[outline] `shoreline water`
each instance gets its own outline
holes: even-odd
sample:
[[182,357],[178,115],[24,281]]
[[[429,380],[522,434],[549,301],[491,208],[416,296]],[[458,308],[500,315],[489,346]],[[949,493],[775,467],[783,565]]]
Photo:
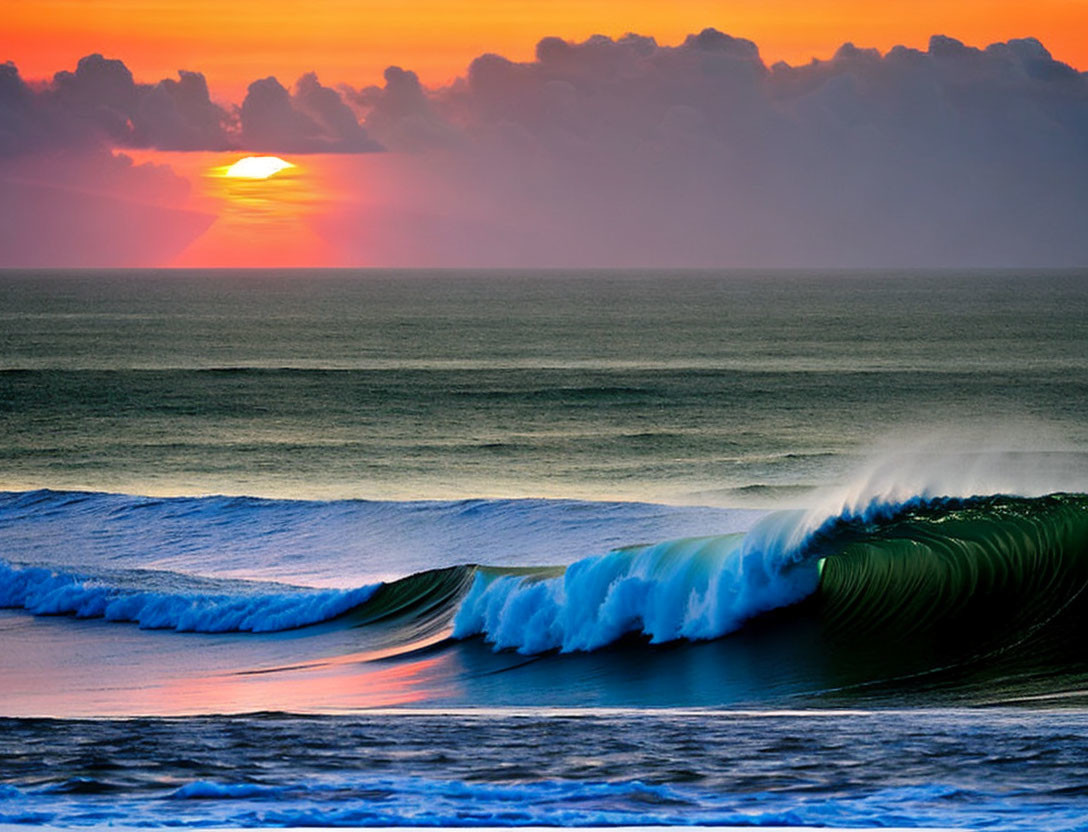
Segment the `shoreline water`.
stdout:
[[1073,782],[1085,771],[1088,723],[1082,712],[946,711],[736,716],[668,715],[651,709],[591,716],[486,716],[414,715],[402,712],[338,717],[249,716],[176,719],[72,720],[2,720],[0,752],[9,785],[0,798],[0,821],[61,828],[117,826],[208,828],[445,826],[450,827],[641,827],[935,828],[1072,829],[1084,812],[1083,797],[1053,782]]

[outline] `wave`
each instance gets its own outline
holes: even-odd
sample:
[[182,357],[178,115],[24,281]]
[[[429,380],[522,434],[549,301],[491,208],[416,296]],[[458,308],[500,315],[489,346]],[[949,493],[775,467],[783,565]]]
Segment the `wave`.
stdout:
[[136,623],[143,629],[167,629],[182,632],[216,633],[237,632],[267,633],[299,628],[334,619],[365,603],[379,588],[375,585],[346,590],[307,590],[299,588],[275,593],[249,591],[242,594],[220,594],[148,591],[103,583],[101,579],[39,567],[11,565],[0,560],[0,607],[21,608],[36,615],[71,615],[77,618],[100,618],[108,621]]
[[1014,655],[1044,664],[1058,651],[1080,663],[1080,635],[1088,617],[1088,496],[1059,494],[1036,498],[992,497],[919,501],[894,515],[851,524],[828,535],[818,595],[812,601],[813,614],[830,645],[864,642],[873,648],[896,643],[930,664],[940,658],[993,660]]
[[496,575],[481,571],[457,613],[454,636],[480,636],[498,648],[524,653],[594,651],[636,634],[653,644],[679,640],[709,640],[732,633],[760,614],[805,602],[820,631],[830,638],[863,634],[865,640],[926,638],[932,654],[950,637],[977,650],[1007,647],[1076,614],[1079,621],[1088,609],[1088,498],[1080,495],[1053,495],[1045,497],[912,498],[897,504],[876,501],[815,524],[807,512],[776,512],[745,534],[684,540],[625,550],[579,561],[555,577]]
[[0,558],[69,572],[92,573],[103,567],[145,569],[214,577],[235,576],[307,586],[359,586],[436,568],[457,566],[472,562],[520,566],[569,563],[588,554],[607,551],[630,543],[745,530],[766,512],[638,503],[535,499],[474,499],[445,501],[293,500],[227,496],[152,497],[105,493],[40,491],[0,493]]
[[522,778],[502,780],[436,778],[402,774],[351,778],[327,774],[322,779],[255,782],[192,781],[169,792],[163,784],[84,795],[80,801],[59,801],[41,790],[11,790],[7,804],[0,804],[0,823],[60,827],[76,827],[136,819],[145,827],[202,828],[385,828],[480,827],[495,828],[586,827],[590,828],[715,826],[731,828],[876,828],[886,825],[888,817],[920,819],[929,827],[948,820],[948,804],[962,803],[973,828],[990,827],[998,817],[1006,829],[1072,828],[1062,822],[1080,820],[1075,808],[1062,812],[1057,825],[1044,827],[1008,794],[949,783],[889,786],[855,798],[827,799],[826,792],[813,787],[742,792],[681,782],[652,779]]
[[762,537],[775,522],[745,534],[674,541],[587,558],[568,567],[561,576],[546,578],[500,575],[481,571],[461,606],[454,624],[454,637],[480,635],[500,649],[514,649],[521,653],[593,651],[633,633],[648,637],[652,644],[681,639],[710,639],[732,631],[754,615],[797,602],[814,592],[820,575],[816,564],[798,564],[791,552]]
[[[802,510],[767,513],[747,531],[627,546],[565,564],[508,566],[467,562],[346,589],[320,589],[245,581],[211,580],[171,572],[137,569],[92,572],[0,561],[0,604],[39,614],[133,622],[144,628],[209,633],[269,633],[313,627],[313,632],[350,632],[356,650],[368,645],[369,655],[389,659],[420,648],[447,650],[482,642],[501,654],[594,654],[636,664],[631,649],[648,660],[657,645],[717,640],[745,648],[746,673],[772,673],[783,662],[810,670],[828,684],[885,680],[979,665],[1046,677],[1075,668],[1088,674],[1088,653],[1081,646],[1088,605],[1088,495],[1060,493],[1035,497],[914,495],[890,500],[879,494],[854,500],[832,515]],[[492,505],[464,503],[457,509],[462,515],[489,514]],[[471,652],[464,660],[487,673]],[[139,510],[125,504],[124,517]]]

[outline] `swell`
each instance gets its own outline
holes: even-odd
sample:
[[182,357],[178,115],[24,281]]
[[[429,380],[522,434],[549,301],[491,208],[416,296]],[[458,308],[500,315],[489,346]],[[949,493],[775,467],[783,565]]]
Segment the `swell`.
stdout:
[[524,566],[542,563],[560,564],[640,540],[658,540],[746,529],[765,512],[633,503],[535,499],[473,499],[444,501],[292,500],[231,496],[153,497],[93,492],[40,491],[0,493],[0,559],[75,572],[94,572],[102,567],[163,570],[190,575],[247,577],[298,585],[355,586],[469,562]]
[[[874,501],[829,518],[798,511],[769,513],[746,533],[693,537],[622,548],[560,566],[518,568],[465,564],[425,571],[397,580],[338,591],[234,581],[209,581],[147,570],[91,574],[0,562],[0,605],[46,614],[134,622],[142,627],[183,631],[264,633],[322,625],[384,633],[398,644],[419,643],[420,637],[483,641],[497,650],[524,653],[599,653],[632,646],[650,662],[653,644],[715,640],[766,645],[768,631],[785,651],[758,650],[743,672],[769,672],[783,654],[820,670],[821,678],[864,682],[953,669],[962,675],[978,665],[1046,676],[1088,667],[1082,636],[1088,614],[1088,495],[1057,494],[1041,497],[911,498],[897,503]],[[625,662],[642,661],[627,652]]]

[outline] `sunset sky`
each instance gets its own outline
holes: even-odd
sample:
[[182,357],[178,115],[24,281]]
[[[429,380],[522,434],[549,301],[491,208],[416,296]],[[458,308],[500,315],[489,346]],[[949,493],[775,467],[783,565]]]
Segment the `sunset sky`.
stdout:
[[[860,0],[608,1],[349,2],[345,0],[7,0],[0,50],[0,118],[0,265],[662,265],[1079,264],[1088,257],[1085,228],[1088,182],[1088,2],[1076,0],[868,3]],[[229,179],[220,173],[247,154],[279,155],[294,165],[266,179]]]
[[234,98],[255,78],[274,73],[291,79],[314,70],[328,83],[374,84],[390,63],[412,69],[428,84],[447,83],[463,73],[471,59],[485,52],[496,52],[516,60],[530,59],[537,41],[548,34],[579,41],[595,33],[615,37],[631,32],[650,35],[667,45],[709,26],[757,42],[767,63],[781,60],[796,63],[829,56],[845,41],[886,50],[898,44],[924,48],[931,34],[946,34],[977,46],[1029,35],[1042,40],[1057,59],[1088,70],[1088,4],[1083,0],[980,0],[894,0],[878,3],[861,0],[570,0],[420,0],[411,4],[392,0],[235,0],[226,4],[215,0],[6,0],[0,52],[29,78],[45,78],[94,51],[121,58],[139,78],[161,78],[181,68],[200,68],[217,93]]

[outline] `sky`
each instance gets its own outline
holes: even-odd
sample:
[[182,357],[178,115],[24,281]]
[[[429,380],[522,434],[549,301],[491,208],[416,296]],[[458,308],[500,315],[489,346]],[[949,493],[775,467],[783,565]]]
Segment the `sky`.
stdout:
[[[1088,1],[865,3],[847,0],[540,2],[424,0],[418,2],[137,0],[8,0],[0,40],[0,266],[556,266],[893,267],[1080,266],[1088,261]],[[225,176],[230,164],[249,154],[278,155],[293,165],[264,180]]]
[[528,60],[540,38],[551,35],[579,41],[597,33],[617,38],[631,31],[651,35],[664,44],[676,44],[688,34],[710,26],[756,42],[769,64],[782,59],[794,64],[831,56],[844,41],[887,50],[898,44],[923,48],[933,33],[947,34],[976,45],[1032,35],[1044,42],[1058,59],[1088,70],[1088,4],[1083,0],[966,0],[887,0],[878,4],[867,0],[633,0],[420,0],[409,4],[395,0],[165,0],[6,0],[4,30],[0,35],[0,54],[17,64],[26,78],[46,78],[94,51],[123,59],[137,77],[158,79],[183,68],[201,70],[218,94],[239,99],[250,81],[271,73],[293,79],[312,70],[328,82],[361,85],[376,82],[389,64],[413,69],[427,85],[447,84],[462,74],[472,59],[486,52],[497,52],[515,60]]

